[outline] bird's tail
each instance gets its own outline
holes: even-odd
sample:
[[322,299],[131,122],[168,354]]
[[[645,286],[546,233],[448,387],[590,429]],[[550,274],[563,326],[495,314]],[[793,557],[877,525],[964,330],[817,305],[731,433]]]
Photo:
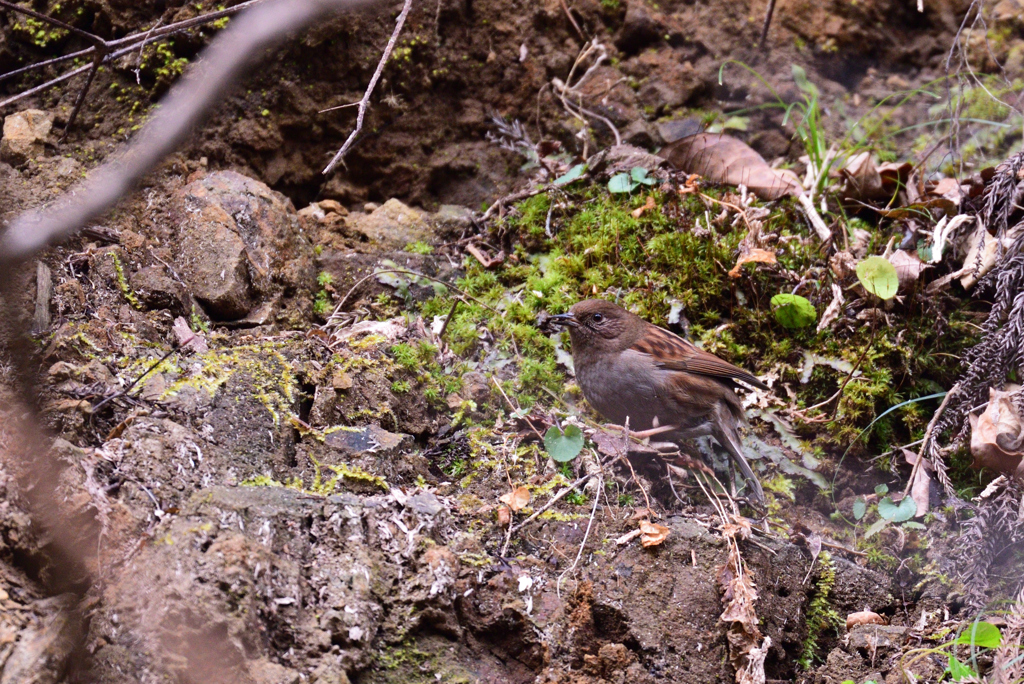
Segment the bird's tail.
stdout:
[[758,478],[743,454],[741,441],[736,425],[735,415],[728,409],[732,408],[720,405],[716,412],[713,436],[728,452],[752,489],[753,499],[761,505],[765,502],[764,492]]

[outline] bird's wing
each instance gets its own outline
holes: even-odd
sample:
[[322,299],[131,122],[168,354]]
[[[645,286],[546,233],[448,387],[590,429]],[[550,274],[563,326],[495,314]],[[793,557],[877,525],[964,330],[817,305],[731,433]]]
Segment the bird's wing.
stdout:
[[652,325],[646,330],[644,335],[633,345],[632,350],[651,356],[658,366],[665,369],[690,373],[727,381],[739,380],[750,385],[766,390],[770,389],[752,374],[698,348],[691,343],[668,331]]

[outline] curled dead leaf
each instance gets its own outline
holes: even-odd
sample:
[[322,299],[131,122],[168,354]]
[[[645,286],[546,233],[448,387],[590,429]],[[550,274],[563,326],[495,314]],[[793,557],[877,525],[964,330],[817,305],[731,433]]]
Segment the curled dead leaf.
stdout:
[[531,496],[528,489],[524,486],[520,486],[513,491],[502,496],[499,500],[508,505],[512,512],[516,513],[529,503]]
[[971,430],[971,452],[974,459],[972,466],[976,468],[988,468],[1004,474],[1013,475],[1024,456],[1022,449],[1022,423],[1012,399],[1014,393],[1001,391],[991,388],[988,406],[980,416],[971,414],[970,418]]
[[647,547],[659,545],[666,539],[670,532],[669,528],[658,524],[649,522],[641,519],[639,528],[641,532],[641,542],[643,547]]
[[900,249],[891,254],[888,259],[895,269],[898,277],[899,285],[900,289],[912,289],[922,273],[929,265],[923,262],[916,254],[912,254],[904,250]]
[[849,630],[856,626],[874,624],[885,625],[886,621],[881,615],[869,610],[865,610],[849,614],[846,619],[846,628]]
[[497,508],[497,516],[499,527],[508,527],[511,523],[512,516],[509,507],[504,505]]
[[659,152],[659,156],[670,162],[675,168],[691,173],[697,173],[713,182],[734,185],[746,185],[754,194],[765,200],[775,200],[787,195],[798,196],[803,192],[799,179],[790,171],[772,169],[759,153],[738,139],[722,134],[699,133],[676,141],[668,145]]
[[770,251],[759,248],[751,248],[739,256],[734,267],[727,273],[731,278],[739,278],[741,275],[741,268],[744,263],[756,263],[775,264],[777,261],[775,253]]
[[655,200],[653,195],[648,195],[648,196],[644,205],[632,211],[631,214],[634,218],[640,218],[646,211],[650,211],[656,208]]

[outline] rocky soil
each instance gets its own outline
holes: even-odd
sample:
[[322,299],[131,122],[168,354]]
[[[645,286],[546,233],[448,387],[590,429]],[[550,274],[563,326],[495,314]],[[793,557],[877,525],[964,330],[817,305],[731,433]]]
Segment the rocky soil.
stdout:
[[[486,139],[496,115],[524,122],[531,135],[573,153],[613,143],[610,128],[582,129],[552,95],[552,79],[566,78],[587,36],[601,42],[609,57],[583,88],[589,107],[611,122],[625,142],[650,150],[697,130],[717,112],[762,102],[766,92],[734,66],[719,85],[719,67],[729,58],[753,65],[787,96],[795,94],[789,65],[803,63],[828,100],[855,117],[890,92],[936,79],[967,4],[893,1],[779,2],[767,52],[756,49],[762,3],[444,0],[415,6],[359,141],[342,170],[327,179],[319,172],[353,127],[353,112],[318,112],[360,98],[398,8],[340,18],[301,36],[223,102],[196,136],[112,214],[23,270],[25,316],[32,320],[40,400],[60,460],[60,514],[80,531],[81,567],[61,564],[26,503],[33,472],[0,422],[0,682],[181,682],[204,666],[252,684],[431,682],[736,682],[723,615],[723,572],[731,553],[714,510],[691,484],[681,503],[662,485],[651,463],[636,463],[668,538],[656,547],[615,541],[635,529],[642,497],[621,465],[609,474],[623,492],[585,488],[586,507],[563,502],[507,541],[498,501],[513,482],[529,484],[536,509],[568,480],[543,454],[496,383],[520,372],[515,363],[481,366],[451,379],[459,360],[416,306],[434,295],[434,282],[372,277],[377,268],[409,268],[450,285],[465,274],[464,238],[482,230],[479,209],[513,189],[522,177],[522,157]],[[759,631],[772,640],[763,665],[769,682],[900,681],[895,665],[922,613],[960,604],[941,576],[944,546],[929,551],[932,575],[890,572],[840,544],[818,558],[805,539],[830,532],[829,510],[812,493],[778,514],[808,535],[758,534],[739,544],[758,594]],[[33,113],[8,118],[0,151],[0,219],[53,199],[124,141],[175,75],[208,42],[210,31],[182,36],[165,52],[103,70],[66,142],[57,142],[78,91],[53,89],[18,106]],[[38,7],[110,37],[202,11],[196,3],[102,1]],[[74,38],[32,39],[6,14],[0,36],[0,72],[77,46]],[[800,155],[773,113],[752,112],[746,139],[768,159]],[[816,641],[810,668],[799,665],[823,591],[836,621]],[[1010,0],[994,10],[1008,37],[998,57],[1020,59],[1022,40]],[[411,370],[393,349],[427,342],[437,347],[436,371]],[[332,340],[317,328],[343,296],[347,326]],[[928,104],[912,102],[892,114],[893,128],[926,119]],[[867,606],[892,623],[845,628],[842,618]],[[11,422],[17,412],[4,353],[0,409]],[[31,81],[18,78],[0,84],[3,93],[15,93]],[[869,468],[861,461],[842,475],[850,483]],[[891,144],[905,150],[915,137],[894,133]]]

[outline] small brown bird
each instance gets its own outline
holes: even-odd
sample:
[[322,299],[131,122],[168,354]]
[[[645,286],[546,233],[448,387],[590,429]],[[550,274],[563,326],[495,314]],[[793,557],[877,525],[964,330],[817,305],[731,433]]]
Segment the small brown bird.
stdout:
[[657,426],[676,426],[677,430],[667,433],[671,440],[689,439],[711,435],[726,449],[750,484],[755,501],[765,501],[761,485],[742,453],[738,425],[745,422],[745,414],[735,391],[738,380],[762,389],[769,389],[752,374],[726,362],[670,332],[652,324],[610,302],[592,299],[576,303],[568,313],[551,317],[551,322],[569,327],[576,378],[587,400],[607,420],[622,425],[628,420],[631,429],[642,431]]

